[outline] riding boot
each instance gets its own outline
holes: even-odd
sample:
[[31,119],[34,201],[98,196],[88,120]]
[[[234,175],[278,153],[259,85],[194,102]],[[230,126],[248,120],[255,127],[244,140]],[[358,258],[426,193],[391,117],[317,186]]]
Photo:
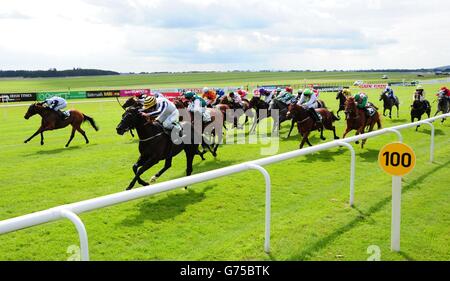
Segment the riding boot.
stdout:
[[59,110],[58,111],[57,110],[58,114],[62,120],[65,120],[68,116],[64,114],[65,113]]
[[317,112],[314,108],[310,108],[309,111],[316,124],[316,125],[319,129],[322,125],[321,119],[320,118]]

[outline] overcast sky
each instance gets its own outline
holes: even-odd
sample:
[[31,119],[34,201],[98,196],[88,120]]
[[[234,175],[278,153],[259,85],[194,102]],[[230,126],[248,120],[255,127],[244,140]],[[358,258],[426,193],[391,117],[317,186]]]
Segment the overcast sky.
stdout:
[[348,0],[288,0],[284,1],[264,0],[60,0],[0,0],[0,69],[69,69],[74,67],[107,69],[121,72],[211,70],[309,69],[313,70],[389,68],[417,68],[450,65],[450,33],[449,22],[450,0],[368,0],[364,1]]

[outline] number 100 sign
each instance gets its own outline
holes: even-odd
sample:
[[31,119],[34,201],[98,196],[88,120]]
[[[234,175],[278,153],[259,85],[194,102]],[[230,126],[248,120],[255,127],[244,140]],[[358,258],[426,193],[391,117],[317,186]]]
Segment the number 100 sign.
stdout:
[[415,165],[416,159],[414,152],[411,147],[405,144],[396,142],[385,145],[380,151],[378,157],[378,161],[381,168],[387,173],[394,176],[403,176],[409,173],[413,169]]

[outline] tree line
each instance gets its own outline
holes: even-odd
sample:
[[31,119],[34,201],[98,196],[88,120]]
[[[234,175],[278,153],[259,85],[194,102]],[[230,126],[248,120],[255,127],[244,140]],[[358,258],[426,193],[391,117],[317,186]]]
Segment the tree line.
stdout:
[[36,70],[32,71],[28,70],[0,70],[0,78],[12,78],[17,77],[30,78],[62,77],[85,76],[111,75],[119,75],[120,73],[112,71],[93,69],[86,69],[76,68],[69,70],[58,70],[54,68],[47,70]]

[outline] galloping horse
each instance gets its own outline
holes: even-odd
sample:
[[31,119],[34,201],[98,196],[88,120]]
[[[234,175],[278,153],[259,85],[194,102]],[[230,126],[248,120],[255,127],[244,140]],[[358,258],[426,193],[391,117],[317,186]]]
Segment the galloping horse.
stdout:
[[339,100],[339,108],[337,112],[337,116],[339,117],[339,112],[345,110],[345,102],[347,98],[344,94],[343,91],[344,90],[339,90],[336,96],[336,100]]
[[[223,138],[221,128],[222,124],[226,129],[224,122],[225,123],[224,117],[225,113],[218,108],[205,108],[209,113],[211,117],[211,121],[206,123],[202,123],[202,130],[204,134],[205,127],[210,127],[211,130],[208,133],[210,134],[212,141],[209,142],[213,144],[212,148],[208,143],[202,142],[203,151],[199,151],[198,153],[202,160],[206,159],[202,156],[206,153],[206,149],[210,151],[215,158],[217,155],[217,150]],[[182,110],[187,108],[189,104],[189,101],[182,98],[182,97],[178,97],[173,101],[177,109]],[[222,117],[224,121],[222,122],[221,126],[215,126],[216,120],[220,120]],[[193,124],[195,119],[193,114],[194,113],[190,112],[190,119]],[[216,144],[216,135],[219,141]],[[182,121],[182,116],[180,116],[180,121]],[[201,134],[202,132],[197,132]]]
[[[376,122],[379,130],[381,127],[381,122],[379,114],[376,110],[372,117],[367,117],[365,111],[362,109],[357,108],[356,103],[354,97],[348,97],[345,104],[345,110],[347,117],[346,122],[347,120],[347,127],[344,133],[343,138],[345,138],[348,133],[352,130],[356,130],[356,135],[365,133],[365,129],[368,125],[369,129],[368,132],[371,132],[373,129]],[[361,143],[361,148],[363,148],[366,141],[364,138]],[[359,141],[356,142],[358,145]]]
[[30,105],[24,117],[27,120],[34,115],[39,114],[42,118],[41,125],[39,129],[30,137],[23,142],[26,143],[39,134],[41,135],[41,146],[44,142],[43,132],[45,131],[59,129],[66,127],[70,124],[72,127],[72,131],[69,140],[65,146],[68,147],[73,138],[76,130],[77,131],[84,136],[87,145],[89,141],[84,130],[81,129],[81,125],[84,121],[88,121],[95,130],[98,131],[98,128],[95,123],[93,118],[86,115],[75,109],[69,110],[70,116],[64,120],[61,119],[57,112],[53,110],[43,106],[42,103],[35,103]]
[[[234,113],[234,116],[232,116],[234,120],[234,127],[238,127],[237,128],[241,127],[238,122],[241,116],[245,114],[245,119],[244,124],[247,124],[248,122],[249,117],[254,117],[253,113],[250,109],[251,109],[250,102],[246,99],[242,99],[242,108],[233,108],[233,102],[230,101],[227,96],[225,96],[221,98],[219,102],[215,107],[220,109],[223,113],[223,105],[229,106],[228,107],[228,109],[233,109]],[[224,122],[227,121],[225,117],[226,117],[224,113]],[[225,124],[224,127],[226,128]]]
[[[436,116],[439,112],[443,112],[441,113],[445,114],[450,112],[450,100],[447,98],[446,98],[444,94],[438,94],[438,103],[437,110],[434,116]],[[441,119],[441,123],[443,123],[444,122],[446,118]]]
[[[428,101],[426,100],[422,101],[418,100],[415,100],[411,106],[411,113],[410,111],[411,118],[411,122],[414,122],[414,119],[418,119],[419,122],[421,120],[421,116],[425,113],[427,114],[428,118],[430,118],[431,112],[431,107]],[[420,126],[419,124],[416,128],[416,132]],[[427,107],[425,110],[425,106],[427,105]]]
[[320,114],[322,118],[322,126],[318,127],[315,121],[311,118],[310,114],[306,108],[295,103],[291,103],[288,108],[287,117],[296,120],[299,134],[303,137],[300,145],[300,149],[304,147],[305,141],[309,146],[313,146],[309,141],[308,137],[311,131],[318,129],[321,132],[320,139],[325,140],[323,133],[324,128],[333,131],[334,139],[340,139],[336,134],[335,126],[333,125],[334,121],[341,120],[331,112],[324,108],[320,108],[316,110],[318,114]]
[[399,116],[399,100],[397,96],[395,96],[395,100],[387,96],[388,95],[384,92],[382,92],[380,96],[379,101],[383,100],[384,109],[383,110],[383,116],[386,116],[386,110],[389,110],[389,118],[392,118],[391,114],[392,112],[392,108],[395,106],[397,109],[397,119]]
[[172,142],[171,137],[167,135],[161,125],[157,122],[149,121],[142,116],[137,108],[131,107],[126,110],[116,129],[118,134],[122,135],[131,128],[135,128],[139,137],[139,147],[140,157],[133,166],[134,177],[127,188],[128,191],[133,188],[136,182],[144,186],[150,185],[140,178],[142,174],[161,160],[165,160],[165,164],[163,168],[151,178],[151,182],[155,182],[157,178],[161,176],[165,171],[171,167],[172,162],[172,158],[184,150],[186,155],[187,166],[186,171],[187,176],[191,175],[193,169],[192,165],[194,157],[198,150],[198,145],[192,142],[189,144],[182,143],[177,145]]

